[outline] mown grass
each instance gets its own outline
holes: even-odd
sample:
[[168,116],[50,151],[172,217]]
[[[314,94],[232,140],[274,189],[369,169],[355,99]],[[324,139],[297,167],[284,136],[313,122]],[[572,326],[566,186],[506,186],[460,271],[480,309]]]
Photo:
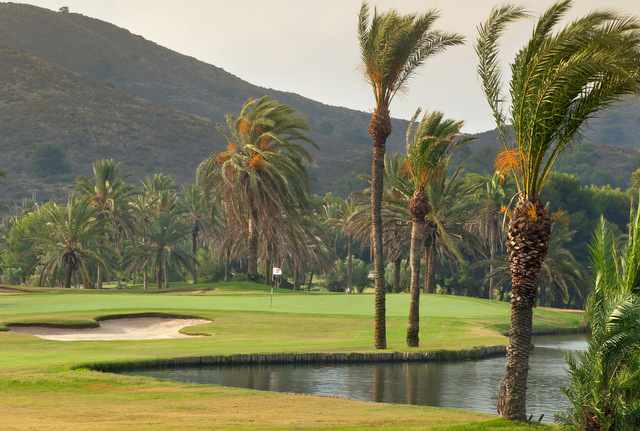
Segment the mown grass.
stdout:
[[[0,332],[0,395],[4,401],[0,406],[1,423],[5,429],[65,429],[72,423],[74,429],[251,429],[460,429],[541,429],[531,425],[511,424],[485,414],[424,407],[379,404],[332,398],[268,393],[210,386],[196,386],[136,377],[119,376],[84,370],[72,371],[74,365],[91,362],[126,361],[219,354],[287,352],[373,352],[373,296],[295,292],[275,289],[272,308],[269,288],[251,283],[231,283],[212,285],[177,286],[175,290],[197,290],[205,293],[160,294],[142,291],[137,287],[124,290],[108,289],[97,291],[50,289],[29,289],[29,293],[0,294],[0,327],[13,324],[40,323],[68,326],[89,326],[106,317],[155,313],[206,318],[211,323],[184,329],[186,333],[209,335],[204,337],[166,340],[120,341],[82,341],[68,342],[44,340],[34,336],[9,332]],[[506,338],[499,333],[508,326],[509,304],[467,298],[433,295],[422,296],[421,348],[409,349],[404,346],[409,295],[389,295],[387,303],[388,346],[390,351],[411,351],[454,350],[506,343]],[[581,315],[550,310],[535,310],[534,324],[540,328],[575,327],[580,324]]]

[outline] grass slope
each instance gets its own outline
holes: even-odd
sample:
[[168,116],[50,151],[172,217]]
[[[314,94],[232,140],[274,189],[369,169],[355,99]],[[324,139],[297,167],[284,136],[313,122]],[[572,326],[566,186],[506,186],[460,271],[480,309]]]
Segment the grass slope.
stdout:
[[[333,398],[267,393],[212,386],[199,386],[71,369],[75,364],[87,362],[141,360],[155,358],[219,354],[285,352],[337,352],[372,351],[373,327],[373,294],[353,295],[297,292],[275,289],[272,308],[268,287],[249,282],[195,286],[201,293],[157,293],[138,289],[93,291],[52,289],[29,289],[24,293],[0,293],[0,325],[29,322],[80,326],[95,324],[95,320],[113,315],[155,313],[208,318],[210,323],[186,329],[186,333],[210,335],[206,337],[167,340],[66,342],[45,340],[26,334],[0,332],[0,396],[4,401],[0,406],[4,429],[64,429],[73,423],[74,429],[106,430],[189,429],[332,429],[341,430],[374,429],[390,430],[403,429],[547,429],[531,425],[511,424],[489,415],[436,408],[379,404]],[[422,314],[421,348],[406,349],[404,342],[409,295],[389,295],[387,304],[389,351],[426,351],[442,349],[457,349],[507,343],[501,333],[509,322],[508,304],[468,298],[433,295],[422,296]],[[580,314],[536,309],[534,323],[541,328],[579,326]]]

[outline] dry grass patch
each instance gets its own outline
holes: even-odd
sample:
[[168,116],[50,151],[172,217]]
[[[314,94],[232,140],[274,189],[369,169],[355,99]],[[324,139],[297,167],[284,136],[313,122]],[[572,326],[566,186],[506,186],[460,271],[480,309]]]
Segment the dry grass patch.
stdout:
[[200,386],[158,381],[144,378],[112,375],[86,371],[61,371],[50,373],[43,371],[18,371],[2,372],[0,393],[4,401],[0,406],[0,412],[4,429],[67,429],[72,423],[74,430],[148,430],[257,429],[261,430],[278,429],[423,429],[494,419],[490,415],[434,408],[383,404],[319,396],[281,394],[211,386]]

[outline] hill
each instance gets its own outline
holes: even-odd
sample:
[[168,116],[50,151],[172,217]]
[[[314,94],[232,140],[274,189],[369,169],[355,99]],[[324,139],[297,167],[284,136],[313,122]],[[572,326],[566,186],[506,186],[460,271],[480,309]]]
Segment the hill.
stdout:
[[155,172],[170,172],[178,182],[193,183],[195,161],[206,158],[212,149],[224,148],[211,120],[179,112],[144,100],[78,75],[12,48],[0,45],[0,137],[0,149],[3,155],[3,168],[8,174],[0,193],[0,199],[6,202],[22,198],[30,190],[39,190],[38,196],[44,199],[61,194],[62,185],[73,182],[76,175],[90,175],[92,163],[101,158],[113,158],[123,162],[123,171],[133,173],[136,180]]
[[[371,138],[367,131],[370,118],[369,113],[325,105],[295,94],[268,89],[252,85],[217,67],[167,49],[111,24],[75,13],[63,13],[24,4],[0,3],[0,42],[23,51],[78,74],[106,84],[140,98],[184,112],[207,118],[216,123],[223,123],[226,113],[236,114],[248,98],[259,98],[266,94],[297,109],[299,113],[307,117],[314,130],[311,135],[322,149],[315,154],[316,162],[312,171],[319,180],[316,192],[336,191],[354,181],[360,183],[350,171],[361,168],[360,172],[370,171],[371,157]],[[394,120],[394,133],[390,141],[390,150],[399,150],[403,145],[407,121]]]
[[[578,137],[573,145],[559,157],[554,166],[554,170],[573,175],[581,180],[582,185],[610,186],[624,190],[631,186],[631,174],[640,167],[640,130],[633,129],[634,115],[640,116],[640,104],[636,98],[630,97],[603,112],[601,117],[593,119],[582,132],[582,137]],[[479,140],[467,147],[457,150],[454,156],[454,165],[464,162],[466,171],[487,175],[493,174],[493,161],[498,151],[502,148],[498,143],[498,133],[496,129],[476,135]],[[619,135],[624,134],[630,138],[619,141],[616,145],[607,143],[599,137],[605,129],[612,130]],[[617,118],[619,122],[605,126],[603,122],[610,118]]]
[[[294,94],[255,86],[217,67],[167,49],[117,26],[78,14],[59,12],[24,4],[0,3],[0,44],[8,45],[0,51],[2,61],[0,98],[0,147],[6,155],[2,168],[9,172],[0,196],[5,201],[30,196],[28,189],[45,190],[44,198],[77,174],[89,174],[91,163],[104,156],[123,161],[125,171],[133,173],[136,179],[158,171],[170,175],[180,182],[192,182],[196,166],[214,149],[220,149],[221,140],[212,126],[224,122],[224,114],[237,113],[248,98],[267,95],[295,108],[308,118],[314,130],[310,135],[320,145],[310,172],[320,180],[314,188],[319,195],[329,191],[342,195],[366,185],[357,174],[371,172],[371,138],[367,131],[370,113],[325,105]],[[586,131],[585,137],[599,143],[589,149],[589,158],[596,154],[597,162],[608,168],[616,178],[611,184],[627,184],[635,162],[634,151],[622,150],[617,147],[640,148],[640,124],[637,99],[629,99],[605,112],[602,119],[593,122],[595,132]],[[489,172],[496,142],[492,132],[480,134],[480,142],[460,155],[460,160],[467,160],[467,171]],[[50,184],[43,184],[43,173],[33,168],[36,147],[44,142],[56,143],[65,155],[65,164],[57,174],[44,177]],[[407,121],[393,120],[394,132],[387,143],[389,152],[403,150]],[[613,139],[618,146],[601,146]],[[609,177],[592,173],[592,177],[601,180]]]

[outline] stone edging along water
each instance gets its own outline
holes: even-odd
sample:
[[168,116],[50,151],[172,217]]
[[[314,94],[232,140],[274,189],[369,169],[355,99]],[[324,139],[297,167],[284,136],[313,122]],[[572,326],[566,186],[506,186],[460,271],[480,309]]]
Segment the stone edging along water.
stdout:
[[158,369],[185,366],[208,366],[274,364],[310,364],[323,363],[334,364],[357,363],[400,362],[435,362],[469,360],[480,359],[504,355],[506,354],[506,346],[498,345],[467,350],[451,351],[443,350],[423,353],[417,352],[346,353],[295,353],[218,355],[121,362],[87,363],[78,365],[72,368],[77,369],[81,368],[104,372],[114,372],[141,369]]

